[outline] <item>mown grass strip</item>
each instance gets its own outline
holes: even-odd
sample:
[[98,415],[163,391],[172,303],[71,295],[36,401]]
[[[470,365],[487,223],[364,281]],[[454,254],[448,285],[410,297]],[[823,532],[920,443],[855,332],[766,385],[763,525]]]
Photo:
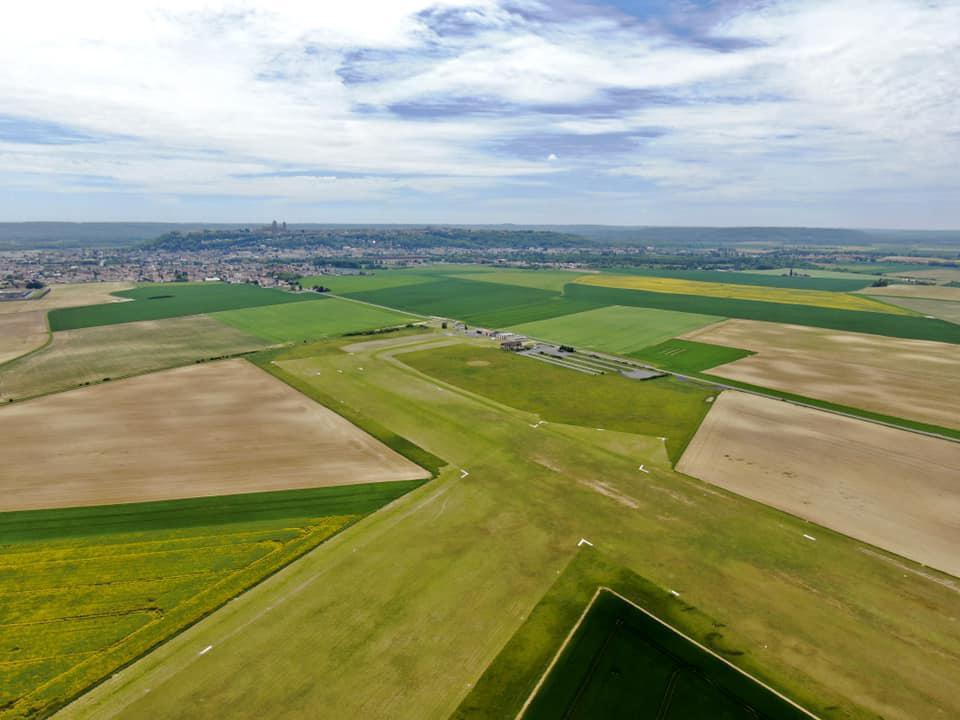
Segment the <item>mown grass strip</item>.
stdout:
[[368,513],[421,485],[425,481],[413,480],[268,492],[115,505],[20,511],[0,513],[0,545],[5,545],[66,537],[77,538],[122,533],[140,533],[146,536],[153,532],[215,526],[244,525],[286,518]]
[[511,407],[535,413],[549,421],[666,438],[666,448],[672,461],[677,461],[710,408],[711,391],[697,383],[684,382],[671,377],[642,381],[625,379],[616,373],[594,376],[522,357],[493,348],[462,344],[403,354],[402,362],[426,374]]

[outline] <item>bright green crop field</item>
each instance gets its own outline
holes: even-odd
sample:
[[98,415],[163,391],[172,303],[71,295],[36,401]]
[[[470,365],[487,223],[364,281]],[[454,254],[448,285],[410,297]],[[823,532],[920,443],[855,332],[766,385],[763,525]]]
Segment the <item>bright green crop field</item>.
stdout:
[[[657,439],[556,423],[537,425],[537,415],[498,400],[496,386],[476,381],[469,391],[443,378],[459,345],[480,353],[490,343],[422,333],[372,341],[338,340],[276,351],[264,366],[315,390],[332,408],[369,418],[451,464],[438,477],[357,523],[173,639],[65,709],[62,718],[178,718],[193,712],[245,720],[302,715],[334,707],[338,716],[380,720],[448,720],[493,666],[509,685],[509,693],[491,692],[465,717],[512,718],[546,664],[598,585],[594,582],[581,602],[556,601],[549,592],[588,539],[609,564],[663,589],[652,608],[671,625],[827,720],[957,716],[960,712],[960,627],[943,619],[960,615],[960,600],[951,578],[677,473],[664,461],[652,462]],[[579,394],[581,413],[602,413],[606,395]],[[535,397],[546,383],[541,372],[523,376],[523,397]],[[624,582],[616,590],[651,608],[640,587]],[[532,627],[530,642],[514,643],[518,630],[535,617],[547,620]],[[437,353],[438,375],[422,369],[429,353]],[[506,665],[492,663],[513,647]],[[542,367],[535,360],[512,357],[512,361]]]
[[698,384],[684,382],[668,377],[645,381],[630,380],[617,375],[591,376],[490,347],[458,346],[404,355],[404,362],[421,371],[467,390],[482,394],[507,405],[539,415],[547,421],[630,433],[665,437],[668,456],[676,462],[706,414],[715,393]]
[[299,281],[304,288],[311,288],[317,286],[323,286],[329,288],[334,294],[345,294],[413,285],[434,281],[435,277],[429,274],[420,273],[414,270],[379,270],[375,271],[363,271],[369,274],[359,275],[322,275],[302,277]]
[[700,372],[752,355],[750,351],[723,346],[680,339],[672,339],[629,354],[633,357],[662,369],[683,373]]
[[274,342],[316,340],[352,332],[359,332],[406,324],[420,319],[409,315],[335,297],[327,297],[321,302],[289,303],[215,313],[213,317],[243,332]]
[[44,716],[121,667],[311,549],[356,520],[423,483],[412,481],[101,507],[2,513],[0,518],[0,719]]
[[434,315],[463,320],[473,324],[500,327],[580,311],[596,305],[567,303],[559,293],[539,288],[451,278],[442,278],[432,282],[368,291],[346,293],[349,297],[367,302],[425,315]]
[[628,354],[722,320],[722,317],[635,307],[610,306],[536,322],[520,324],[510,327],[512,331],[532,337],[610,353]]
[[317,300],[318,296],[314,294],[294,294],[276,289],[266,289],[247,284],[210,283],[159,283],[143,285],[131,290],[114,293],[119,297],[131,298],[131,302],[122,302],[57,309],[48,314],[51,330],[57,331],[147,320],[155,320],[214,312],[218,311],[267,305]]

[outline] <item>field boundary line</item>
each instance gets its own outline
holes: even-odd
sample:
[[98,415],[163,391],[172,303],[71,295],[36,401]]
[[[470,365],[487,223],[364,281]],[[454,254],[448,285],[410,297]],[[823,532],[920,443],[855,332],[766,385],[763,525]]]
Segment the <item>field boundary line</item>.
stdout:
[[414,317],[418,317],[428,321],[433,317],[440,317],[438,316],[430,316],[389,306],[381,305],[353,298],[347,296],[330,293],[330,297],[341,299],[360,304],[397,313],[406,314]]
[[662,626],[675,633],[701,650],[707,653],[727,666],[759,685],[813,720],[822,720],[818,716],[784,695],[766,683],[752,675],[636,603],[613,589],[605,585],[599,585],[574,626],[568,634],[549,665],[542,675],[521,709],[515,717],[515,720],[521,720],[568,645],[602,592],[608,592],[642,613]]
[[547,667],[541,675],[537,683],[528,696],[524,704],[515,717],[515,720],[521,720],[527,711],[548,677],[559,660],[564,651],[582,624],[583,621],[594,605],[601,592],[605,589],[603,585],[597,587],[593,595],[581,613],[577,621],[567,635]]
[[[244,358],[250,355],[284,346],[283,344],[274,344],[258,349],[244,350],[208,359],[199,359],[178,364],[145,370],[125,375],[111,376],[109,380],[96,380],[83,384],[74,385],[69,387],[56,389],[45,392],[0,402],[0,408],[6,405],[20,403],[91,387],[102,385],[108,382],[112,383],[152,374],[200,364],[206,364]],[[24,355],[9,361],[16,362],[28,357]],[[45,348],[38,348],[30,354],[37,352]],[[0,365],[0,370],[4,369],[5,365]]]
[[840,416],[872,423],[899,430],[927,436],[932,438],[945,440],[955,443],[960,443],[960,438],[895,423],[875,418],[864,416],[838,409],[823,407],[814,404],[788,398],[754,389],[743,388],[718,381],[711,380],[701,377],[685,375],[667,370],[661,370],[676,377],[691,381],[711,384],[724,390],[737,391],[791,404],[796,406],[830,413]]

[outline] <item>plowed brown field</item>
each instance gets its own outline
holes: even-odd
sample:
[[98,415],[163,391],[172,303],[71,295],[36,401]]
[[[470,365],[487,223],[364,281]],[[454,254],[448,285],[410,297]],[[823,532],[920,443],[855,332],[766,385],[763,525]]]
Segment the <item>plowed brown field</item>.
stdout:
[[758,396],[728,391],[722,393],[678,464],[679,471],[960,577],[960,523],[960,444]]
[[230,360],[185,367],[15,404],[0,409],[0,437],[4,438],[3,471],[0,475],[0,511],[120,503],[422,478],[429,474],[334,413],[247,362]]
[[960,428],[960,346],[938,342],[892,338],[868,334],[840,332],[826,329],[744,320],[730,320],[686,334],[685,339],[752,350],[758,354],[709,370],[709,374],[857,408],[952,428]]

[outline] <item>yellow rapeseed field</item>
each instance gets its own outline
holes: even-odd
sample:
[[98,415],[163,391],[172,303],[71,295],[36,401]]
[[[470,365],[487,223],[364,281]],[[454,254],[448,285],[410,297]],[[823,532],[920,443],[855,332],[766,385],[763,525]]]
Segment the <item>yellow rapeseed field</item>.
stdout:
[[912,315],[910,311],[855,295],[833,292],[707,282],[670,278],[598,274],[581,276],[575,282],[579,284],[662,293],[691,295],[810,306],[844,310],[876,312],[903,315]]

